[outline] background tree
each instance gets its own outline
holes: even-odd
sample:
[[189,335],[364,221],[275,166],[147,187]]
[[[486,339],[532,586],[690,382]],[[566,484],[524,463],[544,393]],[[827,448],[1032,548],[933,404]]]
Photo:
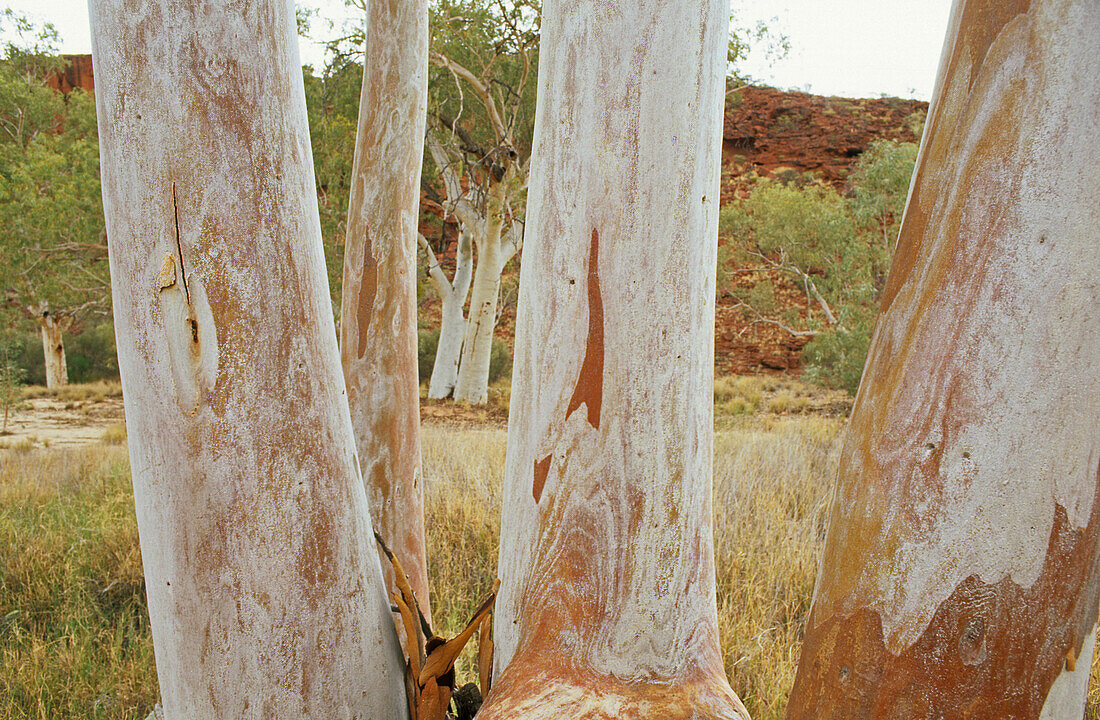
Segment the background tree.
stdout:
[[287,0],[93,0],[90,6],[102,146],[104,204],[109,224],[112,280],[133,481],[157,670],[167,720],[267,716],[399,718],[407,712],[401,659],[374,542],[368,506],[359,473],[325,272],[293,4]]
[[0,268],[11,281],[3,290],[6,322],[10,327],[21,317],[32,320],[42,340],[46,384],[50,387],[64,385],[68,379],[63,333],[91,314],[107,315],[110,308],[105,235],[99,189],[99,164],[94,103],[81,89],[64,96],[47,85],[49,80],[65,67],[65,61],[55,54],[56,32],[49,26],[38,28],[8,10],[1,17],[13,37],[0,52]]
[[748,718],[725,676],[718,644],[711,519],[714,288],[727,11],[723,0],[633,2],[629,11],[583,0],[547,0],[544,7],[535,150],[527,213],[528,229],[517,321],[517,347],[504,494],[499,565],[502,582],[495,625],[497,676],[478,718]]
[[1100,419],[1100,323],[1098,318],[1100,242],[1095,210],[1100,204],[1100,128],[1093,118],[1100,103],[1100,56],[1094,50],[1100,31],[1100,4],[1075,0],[1037,0],[1022,4],[959,0],[954,6],[927,130],[868,361],[842,452],[826,544],[788,714],[790,720],[865,717],[1079,720],[1083,715],[1100,601],[1100,440],[1095,429]]

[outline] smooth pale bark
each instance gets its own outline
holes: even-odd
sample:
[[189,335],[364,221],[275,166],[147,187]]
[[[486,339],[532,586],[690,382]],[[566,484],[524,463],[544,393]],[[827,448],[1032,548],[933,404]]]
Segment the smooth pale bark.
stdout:
[[466,327],[464,308],[472,277],[472,245],[469,233],[464,230],[460,231],[456,257],[456,267],[453,281],[448,281],[428,241],[421,234],[420,243],[429,258],[429,280],[439,296],[442,304],[440,330],[427,396],[432,399],[443,399],[451,396],[457,383],[459,366]]
[[936,92],[870,355],[844,447],[829,531],[788,718],[995,718],[1081,720],[1100,595],[1100,469],[1100,315],[1100,230],[1096,219],[1100,200],[1100,83],[1100,5],[1090,0],[964,0],[955,4]]
[[474,242],[478,256],[471,289],[469,319],[467,324],[457,382],[454,393],[455,400],[484,405],[488,399],[488,382],[493,335],[497,318],[496,312],[503,266],[501,262],[501,223],[495,218],[500,214],[499,210],[494,214],[491,210],[487,217],[478,221],[473,228]]
[[[416,295],[416,249],[427,96],[427,0],[370,0],[367,4],[365,60],[346,237],[341,316],[341,352],[360,466],[375,527],[401,562],[424,613],[430,616],[424,532],[418,373]],[[392,566],[388,561],[382,562],[389,591],[395,590]]]
[[578,0],[550,0],[544,4],[533,164],[520,295],[499,566],[502,584],[496,607],[497,676],[478,719],[517,718],[746,718],[745,710],[727,683],[719,650],[711,526],[713,326],[722,107],[728,5],[721,0],[639,0],[628,8]]
[[164,716],[169,720],[263,718],[398,718],[406,716],[403,669],[372,533],[366,496],[359,475],[325,272],[293,6],[289,0],[91,0],[104,208],[109,236],[114,311],[143,564]]
[[49,389],[68,385],[67,365],[62,333],[72,324],[69,319],[46,310],[35,315],[39,324],[44,356],[46,384]]

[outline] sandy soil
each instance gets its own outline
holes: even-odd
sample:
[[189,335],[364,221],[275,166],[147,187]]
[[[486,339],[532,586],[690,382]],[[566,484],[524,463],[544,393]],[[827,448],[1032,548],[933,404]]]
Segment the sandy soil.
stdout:
[[18,409],[10,416],[7,429],[9,434],[0,438],[0,447],[27,446],[71,447],[100,442],[106,432],[120,440],[123,436],[120,426],[124,421],[123,405],[121,397],[110,397],[94,400],[64,401],[49,397],[42,397],[23,401]]
[[[106,441],[121,442],[125,436],[123,427],[124,417],[122,397],[112,397],[90,400],[65,401],[49,397],[41,397],[22,401],[20,406],[9,418],[7,435],[0,436],[0,450],[17,446],[56,447],[74,447]],[[454,404],[448,401],[435,401],[425,400],[422,404],[422,420],[426,423],[454,425],[505,426],[507,421],[507,410],[498,406],[479,407]]]

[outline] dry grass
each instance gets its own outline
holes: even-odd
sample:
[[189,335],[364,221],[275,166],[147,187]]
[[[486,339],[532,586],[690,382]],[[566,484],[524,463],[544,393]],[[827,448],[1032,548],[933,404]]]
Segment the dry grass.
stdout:
[[68,403],[89,402],[100,402],[108,398],[122,398],[122,390],[120,382],[116,380],[102,380],[91,383],[77,384],[71,384],[52,389],[41,386],[28,386],[23,389],[23,399],[32,399],[46,397],[53,398],[60,402]]
[[[0,451],[0,718],[145,718],[157,694],[125,447],[104,444],[81,450]],[[720,631],[725,661],[733,685],[756,720],[781,719],[792,681],[825,528],[826,509],[843,420],[819,415],[759,415],[717,433],[715,459],[715,529]],[[452,426],[426,426],[423,432],[429,557],[434,623],[440,633],[451,635],[463,625],[494,578],[506,431]],[[1100,662],[1095,663],[1087,719],[1100,720]],[[460,683],[473,676],[468,656],[458,664]],[[755,385],[736,391],[745,396]]]

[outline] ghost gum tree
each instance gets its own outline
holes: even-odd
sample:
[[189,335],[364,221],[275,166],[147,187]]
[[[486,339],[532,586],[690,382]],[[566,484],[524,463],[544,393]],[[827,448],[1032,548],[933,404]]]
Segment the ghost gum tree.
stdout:
[[843,452],[828,536],[788,718],[1000,718],[1078,720],[1082,717],[1096,632],[1100,550],[1100,375],[1100,323],[1098,319],[1100,247],[1096,210],[1100,203],[1099,75],[1100,4],[1084,0],[959,0],[954,6],[933,104],[876,332]]
[[102,184],[109,236],[116,325],[137,510],[158,676],[168,720],[250,717],[402,717],[406,710],[400,657],[373,539],[366,498],[359,476],[325,274],[293,8],[289,0],[93,0],[90,5],[102,155]]
[[[429,279],[443,303],[439,343],[429,388],[429,398],[449,397],[477,404],[486,403],[493,334],[497,322],[502,271],[521,248],[524,229],[512,206],[521,201],[527,182],[529,158],[525,160],[532,105],[531,83],[539,38],[537,4],[524,0],[502,0],[475,2],[440,2],[435,14],[430,59],[433,69],[428,149],[445,194],[440,203],[447,214],[459,222],[459,241],[453,279],[448,282],[427,240],[421,242],[428,256]],[[469,321],[461,314],[469,291]]]
[[[428,583],[424,541],[417,346],[416,262],[420,192],[427,96],[428,0],[373,0],[367,4],[363,78],[345,245],[341,319],[341,352],[359,461],[374,524],[407,572],[422,609],[428,613]],[[391,563],[383,562],[389,590],[394,590]]]
[[548,0],[544,6],[532,178],[517,325],[517,344],[499,563],[502,585],[496,608],[497,676],[478,718],[748,718],[726,679],[719,650],[711,527],[713,326],[721,130],[728,5],[722,0],[641,0],[627,7],[579,0]]

